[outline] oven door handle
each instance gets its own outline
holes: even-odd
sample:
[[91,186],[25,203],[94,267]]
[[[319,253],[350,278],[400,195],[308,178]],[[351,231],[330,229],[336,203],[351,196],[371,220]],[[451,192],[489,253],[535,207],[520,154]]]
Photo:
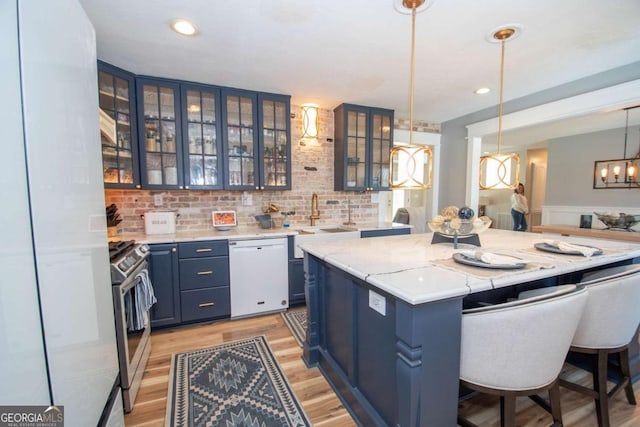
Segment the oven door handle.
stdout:
[[137,279],[137,275],[142,271],[148,269],[148,262],[145,260],[119,285],[117,285],[120,289],[123,294],[135,286],[139,283],[140,279]]

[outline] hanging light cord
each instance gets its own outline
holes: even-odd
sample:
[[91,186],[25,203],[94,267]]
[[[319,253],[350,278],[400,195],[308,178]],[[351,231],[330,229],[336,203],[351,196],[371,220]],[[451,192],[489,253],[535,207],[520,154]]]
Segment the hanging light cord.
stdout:
[[410,133],[409,144],[413,146],[413,128],[414,106],[414,79],[415,45],[415,32],[416,10],[416,4],[414,1],[412,4],[412,27],[411,50],[410,91]]
[[502,129],[503,105],[503,98],[504,76],[505,48],[505,42],[506,38],[501,38],[501,62],[500,77],[499,100],[499,113],[498,136],[498,155],[502,154],[501,153]]

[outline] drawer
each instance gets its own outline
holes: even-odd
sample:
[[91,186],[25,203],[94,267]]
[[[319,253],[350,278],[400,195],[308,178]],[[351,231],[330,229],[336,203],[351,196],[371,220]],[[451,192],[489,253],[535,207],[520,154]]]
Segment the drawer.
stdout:
[[180,259],[189,258],[209,257],[214,256],[228,256],[228,240],[215,240],[213,241],[204,241],[192,242],[178,243],[178,254]]
[[181,292],[181,301],[182,321],[185,322],[196,320],[224,317],[230,316],[230,302],[229,287],[223,288],[218,288],[191,290]]
[[179,261],[180,290],[185,290],[214,287],[229,286],[229,259],[226,257],[215,257],[201,258],[183,259]]

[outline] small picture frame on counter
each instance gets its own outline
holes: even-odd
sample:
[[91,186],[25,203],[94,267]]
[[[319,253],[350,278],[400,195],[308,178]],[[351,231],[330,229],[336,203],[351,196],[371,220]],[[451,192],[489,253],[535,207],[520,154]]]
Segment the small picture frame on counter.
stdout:
[[587,229],[591,229],[592,225],[592,215],[581,215],[580,218],[580,228]]
[[214,228],[221,231],[225,231],[237,225],[236,212],[232,210],[228,210],[226,211],[212,211],[212,219]]

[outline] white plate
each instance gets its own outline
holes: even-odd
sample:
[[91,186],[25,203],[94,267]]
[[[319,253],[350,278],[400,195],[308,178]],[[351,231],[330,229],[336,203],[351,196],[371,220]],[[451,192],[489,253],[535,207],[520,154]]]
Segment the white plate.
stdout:
[[[492,264],[484,262],[475,258],[468,257],[461,253],[454,253],[452,257],[454,261],[459,263],[473,266],[477,267],[497,269],[520,269],[526,267],[526,262],[518,262],[514,264]],[[515,260],[521,260],[519,258],[508,256],[509,257]],[[500,255],[502,256],[506,256],[508,255]]]
[[[539,250],[549,252],[562,254],[569,255],[584,255],[579,251],[565,251],[558,248],[552,245],[543,242],[534,244],[534,247]],[[595,249],[597,250],[593,255],[595,256],[600,255],[604,252],[599,248],[585,245],[578,245],[572,243],[572,245]]]

